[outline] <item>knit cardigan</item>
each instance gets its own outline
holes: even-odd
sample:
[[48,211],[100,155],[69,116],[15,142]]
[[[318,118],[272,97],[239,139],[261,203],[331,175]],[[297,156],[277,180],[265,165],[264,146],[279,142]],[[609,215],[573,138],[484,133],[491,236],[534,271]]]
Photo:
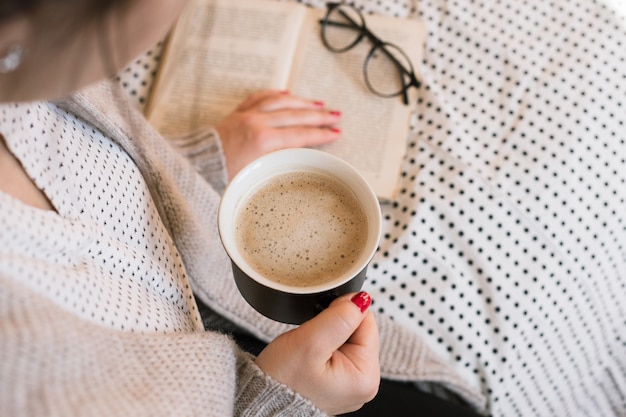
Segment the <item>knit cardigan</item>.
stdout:
[[[266,375],[257,367],[252,356],[244,352],[227,336],[212,332],[141,334],[111,329],[75,317],[60,306],[11,279],[0,276],[0,416],[117,416],[189,416],[316,416],[325,415],[312,402]],[[268,341],[293,327],[265,318],[250,307],[240,295],[233,281],[230,262],[221,245],[217,229],[217,211],[221,194],[228,181],[221,144],[215,130],[200,132],[185,138],[165,140],[126,99],[116,83],[104,82],[57,102],[59,106],[81,118],[124,148],[143,175],[161,217],[180,253],[195,294],[216,312],[264,341]],[[478,387],[470,386],[423,342],[416,333],[403,328],[384,316],[376,315],[380,338],[381,376],[399,381],[434,382],[457,394],[479,411],[484,410],[485,400]]]

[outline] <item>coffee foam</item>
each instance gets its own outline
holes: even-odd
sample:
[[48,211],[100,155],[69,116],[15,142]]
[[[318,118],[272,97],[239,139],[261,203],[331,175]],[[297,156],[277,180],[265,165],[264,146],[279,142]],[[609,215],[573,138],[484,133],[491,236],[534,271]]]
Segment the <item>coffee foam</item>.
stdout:
[[236,216],[236,242],[246,261],[265,278],[287,285],[298,286],[311,286],[334,280],[349,270],[360,258],[367,239],[368,231],[366,214],[356,197],[345,185],[325,175],[311,172],[295,172],[277,175],[256,190],[241,206]]

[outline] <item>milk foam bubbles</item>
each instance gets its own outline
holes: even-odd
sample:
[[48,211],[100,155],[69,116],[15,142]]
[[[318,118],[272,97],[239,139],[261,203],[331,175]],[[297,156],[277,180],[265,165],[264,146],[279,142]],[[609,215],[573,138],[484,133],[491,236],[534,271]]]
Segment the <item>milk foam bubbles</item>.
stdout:
[[235,222],[236,243],[249,265],[264,277],[283,284],[302,287],[320,284],[337,278],[348,271],[361,257],[368,235],[367,217],[363,208],[351,190],[342,183],[328,176],[314,172],[298,172],[280,173],[256,189],[238,209]]

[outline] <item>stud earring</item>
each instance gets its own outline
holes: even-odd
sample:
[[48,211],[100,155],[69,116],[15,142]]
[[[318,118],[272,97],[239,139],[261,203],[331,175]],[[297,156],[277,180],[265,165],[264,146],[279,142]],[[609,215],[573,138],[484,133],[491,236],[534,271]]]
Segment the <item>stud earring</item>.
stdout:
[[24,48],[18,44],[10,45],[4,55],[0,56],[0,74],[6,74],[14,71],[21,65],[24,54]]

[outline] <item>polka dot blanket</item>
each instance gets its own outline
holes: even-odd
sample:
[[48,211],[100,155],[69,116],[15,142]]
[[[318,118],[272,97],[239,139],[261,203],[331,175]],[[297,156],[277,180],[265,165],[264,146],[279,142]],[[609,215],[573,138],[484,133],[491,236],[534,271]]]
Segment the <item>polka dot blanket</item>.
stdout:
[[[626,416],[626,4],[619,1],[552,0],[449,1],[365,0],[354,2],[365,12],[424,20],[427,30],[426,42],[423,62],[415,63],[423,82],[414,111],[399,197],[383,207],[383,237],[368,276],[365,289],[374,297],[374,308],[418,333],[470,382],[488,395],[488,413],[494,416]],[[120,81],[142,106],[158,61],[158,47],[120,74]],[[307,2],[314,7],[324,7],[323,2]]]

